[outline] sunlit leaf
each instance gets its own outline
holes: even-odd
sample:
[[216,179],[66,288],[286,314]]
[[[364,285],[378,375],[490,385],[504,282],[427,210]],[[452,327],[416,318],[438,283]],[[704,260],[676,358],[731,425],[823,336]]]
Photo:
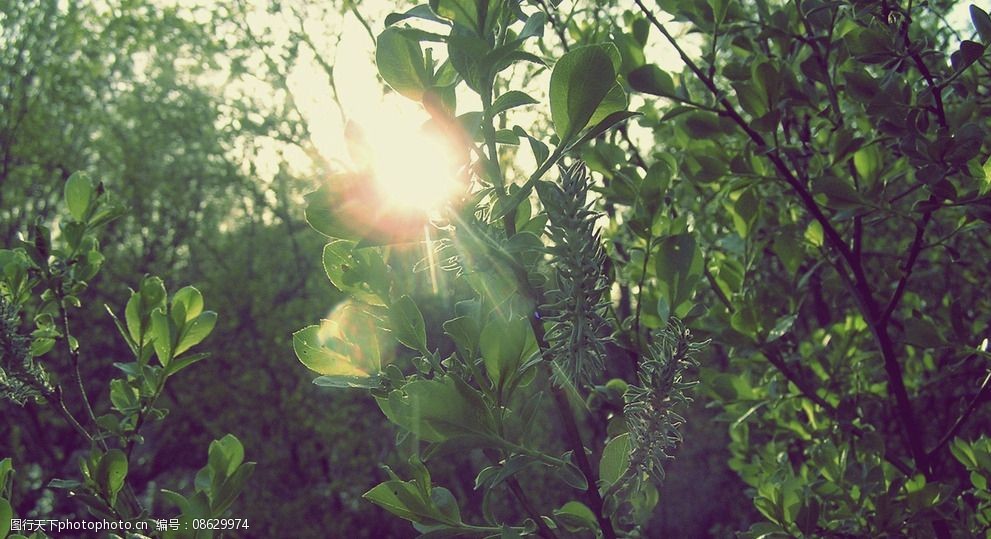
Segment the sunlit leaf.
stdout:
[[394,90],[406,97],[417,101],[421,99],[424,91],[429,85],[430,75],[426,71],[422,50],[418,42],[408,37],[397,28],[390,27],[383,31],[376,40],[376,63],[380,75]]
[[590,45],[573,49],[564,55],[555,65],[551,76],[550,91],[550,103],[552,120],[558,136],[563,140],[569,140],[580,132],[589,122],[596,110],[615,84],[615,69],[610,55],[603,46]]
[[74,172],[66,182],[64,190],[64,198],[71,215],[75,220],[80,222],[84,221],[94,199],[95,191],[91,178],[84,172]]

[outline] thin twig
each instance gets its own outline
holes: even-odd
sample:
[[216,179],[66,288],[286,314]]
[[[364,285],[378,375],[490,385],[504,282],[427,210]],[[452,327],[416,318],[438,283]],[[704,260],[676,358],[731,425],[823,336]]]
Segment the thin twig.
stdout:
[[644,257],[639,280],[638,279],[637,302],[634,318],[634,334],[636,339],[640,340],[640,324],[642,305],[643,289],[647,274],[647,270],[650,257],[653,238],[653,227],[651,223],[648,229],[648,234],[646,240],[646,245],[644,251]]
[[948,127],[942,96],[943,85],[937,84],[934,78],[924,60],[918,51],[914,50],[909,34],[909,28],[912,22],[911,11],[911,1],[905,13],[904,21],[901,27],[901,31],[905,46],[910,56],[921,74],[925,80],[934,99],[935,109],[936,116],[940,127],[944,129]]
[[87,416],[94,426],[97,425],[96,417],[88,397],[82,377],[80,367],[80,356],[78,346],[73,347],[71,341],[73,339],[70,329],[69,317],[63,303],[65,296],[60,284],[54,288],[59,313],[62,323],[66,345],[69,355],[75,383],[82,399]]
[[68,409],[64,401],[61,387],[57,386],[54,391],[45,395],[50,404],[58,411],[72,428],[89,443],[94,443],[95,439],[81,424]]
[[899,281],[893,294],[880,318],[880,323],[885,324],[889,321],[891,316],[905,293],[908,281],[912,274],[915,265],[923,246],[923,242],[926,228],[931,220],[932,216],[932,212],[925,212],[920,223],[916,224],[916,233],[912,243],[907,257],[903,267],[903,274]]
[[511,477],[506,481],[511,491],[523,507],[526,512],[536,524],[540,535],[548,539],[556,539],[557,535],[551,530],[537,510],[530,503],[525,493],[516,477]]
[[976,395],[970,401],[965,409],[957,419],[953,425],[932,449],[928,453],[931,457],[950,441],[957,436],[965,423],[972,415],[979,405],[991,386],[991,371],[988,371]]
[[377,40],[375,34],[367,20],[363,17],[359,11],[355,2],[353,1],[349,1],[347,6],[358,21],[363,27],[370,38],[374,47]]

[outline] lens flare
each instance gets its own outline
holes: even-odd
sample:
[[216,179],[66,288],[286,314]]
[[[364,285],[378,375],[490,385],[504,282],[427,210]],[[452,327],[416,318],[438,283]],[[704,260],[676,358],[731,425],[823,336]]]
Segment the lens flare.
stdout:
[[373,173],[378,187],[390,205],[420,208],[428,212],[439,210],[456,195],[461,184],[457,179],[459,165],[448,142],[436,134],[428,132],[402,134],[397,131],[384,138],[397,137],[383,145],[384,154],[375,161]]
[[335,307],[321,323],[309,342],[316,350],[306,356],[309,361],[303,361],[310,369],[324,375],[351,376],[366,377],[381,372],[384,365],[392,361],[394,353],[394,348],[375,317],[369,314],[364,306],[352,300],[346,300]]
[[401,105],[387,101],[379,112],[358,119],[349,126],[347,135],[352,159],[358,167],[370,172],[380,203],[391,209],[405,212],[411,210],[429,215],[438,211],[465,189],[465,169],[467,155],[464,137],[454,123],[430,118],[420,109],[408,103]]

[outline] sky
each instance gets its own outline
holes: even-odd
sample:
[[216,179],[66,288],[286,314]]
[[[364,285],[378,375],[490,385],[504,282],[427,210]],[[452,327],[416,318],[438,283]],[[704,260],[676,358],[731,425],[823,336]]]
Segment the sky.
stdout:
[[[403,131],[413,130],[428,118],[419,105],[386,90],[378,78],[374,62],[374,46],[368,32],[350,10],[340,20],[324,20],[315,17],[307,21],[306,30],[315,37],[325,59],[333,65],[340,104],[350,120],[359,124],[372,141],[382,141],[377,148],[388,158],[389,147],[396,144],[395,125],[401,125]],[[309,48],[302,48],[296,66],[290,71],[287,84],[296,106],[309,125],[312,137],[311,143],[319,156],[337,168],[350,162],[344,136],[345,123],[333,101],[333,94],[326,75]],[[308,155],[298,148],[273,146],[256,149],[257,175],[268,181],[276,173],[280,154],[291,164],[294,171],[302,173],[311,168]],[[284,38],[287,29],[285,20],[266,12],[267,2],[245,0],[250,12],[248,23],[256,33],[271,35],[277,41]],[[647,60],[670,72],[679,72],[682,67],[680,59],[657,32],[652,31],[646,52]],[[396,2],[384,0],[364,0],[359,7],[363,18],[370,22],[374,33],[381,31],[381,22],[386,14],[395,9]],[[516,85],[542,101],[549,81],[549,72],[527,81],[518,80]],[[946,18],[954,27],[963,29],[968,37],[972,30],[967,9],[970,2],[963,2]],[[478,98],[462,84],[458,98],[458,113],[481,109]],[[535,110],[547,109],[545,103],[533,108],[514,109],[511,122],[527,127],[536,117]],[[249,80],[233,90],[247,96],[263,94],[262,82]],[[320,40],[335,31],[326,32],[323,23],[340,29],[340,41],[335,44]],[[634,121],[630,130],[637,142],[649,143],[649,132],[637,128]],[[687,35],[682,43],[694,57],[698,50],[696,36]],[[528,152],[520,151],[517,158],[523,170],[534,167]],[[635,110],[642,102],[641,96],[631,96],[630,110]],[[991,0],[979,0],[976,5],[991,11]],[[557,9],[569,10],[573,0],[564,0]],[[330,6],[326,16],[337,19],[340,15]],[[442,50],[435,52],[435,57],[446,56]],[[678,25],[669,25],[672,31],[678,33]]]

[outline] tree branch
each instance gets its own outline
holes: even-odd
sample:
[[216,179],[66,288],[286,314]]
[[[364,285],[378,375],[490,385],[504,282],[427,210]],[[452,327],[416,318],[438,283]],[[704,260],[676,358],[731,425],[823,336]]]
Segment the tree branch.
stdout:
[[769,145],[762,136],[752,128],[721,93],[712,78],[706,75],[687,54],[672,35],[644,4],[642,0],[635,0],[641,11],[675,49],[684,63],[711,92],[732,120],[739,126],[772,163],[782,179],[792,188],[809,214],[821,225],[827,244],[838,252],[854,276],[847,283],[857,299],[864,317],[870,327],[880,351],[888,380],[896,401],[898,416],[911,453],[918,469],[928,476],[931,472],[928,459],[921,440],[921,434],[904,381],[893,343],[887,330],[887,324],[881,323],[877,305],[872,295],[869,282],[860,262],[823,212],[804,183],[795,175],[784,161],[776,148]]
[[932,212],[926,212],[923,216],[921,222],[916,224],[916,233],[903,267],[904,272],[897,285],[896,289],[881,316],[879,322],[883,324],[887,324],[892,314],[897,307],[905,292],[909,278],[911,277],[917,259],[923,247],[923,242],[926,228],[931,220],[932,216]]
[[[761,351],[772,365],[789,381],[799,389],[801,396],[821,407],[827,415],[835,421],[840,422],[837,418],[837,408],[816,393],[816,389],[791,369],[776,350],[762,347]],[[891,453],[886,449],[883,456],[886,460],[907,477],[912,477],[914,473],[911,467]],[[862,429],[850,423],[848,427],[853,435],[858,438],[862,437],[865,433]]]

